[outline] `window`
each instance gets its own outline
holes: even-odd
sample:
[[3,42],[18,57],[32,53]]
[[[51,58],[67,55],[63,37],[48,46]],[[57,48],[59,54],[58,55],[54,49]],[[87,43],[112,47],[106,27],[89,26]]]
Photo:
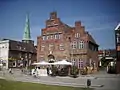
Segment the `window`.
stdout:
[[62,38],[61,37],[61,34],[58,34],[58,39]]
[[61,34],[55,34],[55,39],[60,39],[61,38]]
[[29,54],[29,58],[31,58],[32,54],[30,52]]
[[85,42],[81,41],[79,43],[79,49],[83,49],[84,47],[84,43]]
[[19,52],[19,57],[22,58],[21,52],[20,54]]
[[41,47],[41,51],[44,51],[45,47],[45,46],[42,45]]
[[20,51],[22,48],[20,45],[19,47]]
[[80,37],[80,33],[75,33],[75,38],[79,38]]
[[84,66],[83,67],[83,62],[80,58],[79,61],[79,68],[83,68]]
[[46,38],[45,36],[42,37],[44,41]]
[[47,41],[49,38],[49,36],[46,36]]
[[62,44],[60,44],[59,47],[60,50],[64,50],[64,45]]
[[120,43],[120,34],[118,32],[117,35],[117,43]]
[[53,44],[49,44],[49,51],[52,51],[54,46]]
[[74,58],[72,61],[73,66],[74,65],[75,65],[76,60]]
[[77,42],[75,40],[72,44],[72,48],[75,49],[77,48]]
[[50,38],[53,39],[53,35],[51,35]]
[[55,35],[55,39],[57,39],[57,35]]
[[28,57],[26,52],[25,54],[25,58],[27,58]]

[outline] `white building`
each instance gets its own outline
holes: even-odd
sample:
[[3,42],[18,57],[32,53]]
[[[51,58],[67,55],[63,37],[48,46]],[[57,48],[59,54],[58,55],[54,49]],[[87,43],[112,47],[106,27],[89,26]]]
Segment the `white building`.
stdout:
[[8,57],[9,53],[9,40],[3,40],[1,41],[0,39],[0,63],[3,64],[3,68],[8,69],[8,59],[9,55]]

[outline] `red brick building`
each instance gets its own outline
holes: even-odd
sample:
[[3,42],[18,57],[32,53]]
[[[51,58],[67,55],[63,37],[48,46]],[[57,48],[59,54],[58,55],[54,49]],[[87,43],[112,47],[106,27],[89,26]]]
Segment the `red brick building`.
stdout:
[[116,60],[117,66],[117,73],[120,73],[120,22],[115,29],[115,38],[116,50],[116,56],[117,62]]
[[61,21],[60,18],[57,17],[57,13],[56,12],[52,12],[51,14],[50,12],[50,17],[47,21],[46,19],[46,27],[41,30],[41,36],[38,36],[37,39],[37,61],[39,61],[44,60],[49,61],[53,59],[56,61],[59,60],[65,59],[73,63],[80,68],[85,66],[89,66],[98,67],[98,46],[92,37],[89,33],[85,31],[85,27],[81,25],[81,23],[80,21],[76,21],[75,23],[75,27],[71,27]]

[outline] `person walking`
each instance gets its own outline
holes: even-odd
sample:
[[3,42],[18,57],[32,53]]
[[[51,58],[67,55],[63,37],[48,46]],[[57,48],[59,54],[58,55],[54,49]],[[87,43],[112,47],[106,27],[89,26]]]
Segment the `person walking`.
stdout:
[[9,73],[12,74],[13,74],[12,69],[13,68],[9,68]]

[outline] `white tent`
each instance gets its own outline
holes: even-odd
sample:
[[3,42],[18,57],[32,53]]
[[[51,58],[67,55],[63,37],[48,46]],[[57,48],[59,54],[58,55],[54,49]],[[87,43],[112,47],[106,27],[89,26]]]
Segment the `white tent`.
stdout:
[[58,61],[52,64],[57,65],[71,65],[73,64],[65,60],[61,60],[63,61]]
[[45,61],[40,61],[42,62],[34,63],[32,64],[34,65],[49,65],[51,64]]

